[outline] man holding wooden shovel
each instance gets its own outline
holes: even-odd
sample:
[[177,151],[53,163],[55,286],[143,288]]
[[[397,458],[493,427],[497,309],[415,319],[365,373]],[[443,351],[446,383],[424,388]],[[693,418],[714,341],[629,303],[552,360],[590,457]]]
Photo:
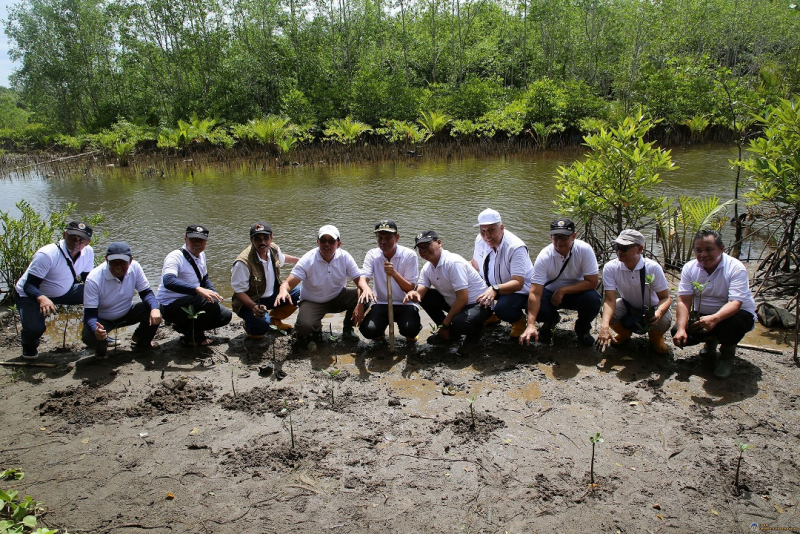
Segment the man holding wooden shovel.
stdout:
[[[389,333],[390,352],[394,351],[394,323],[396,323],[400,334],[410,340],[415,340],[421,330],[418,304],[403,305],[403,300],[407,292],[414,289],[418,273],[418,262],[416,253],[411,249],[398,244],[400,237],[395,221],[387,219],[377,222],[374,230],[378,246],[372,249],[366,254],[361,272],[366,281],[374,280],[373,284],[377,302],[372,304],[365,310],[364,304],[360,302],[355,309],[355,324],[360,324],[360,332],[366,339],[377,339],[383,337],[388,325]],[[390,299],[393,305],[388,305]]]

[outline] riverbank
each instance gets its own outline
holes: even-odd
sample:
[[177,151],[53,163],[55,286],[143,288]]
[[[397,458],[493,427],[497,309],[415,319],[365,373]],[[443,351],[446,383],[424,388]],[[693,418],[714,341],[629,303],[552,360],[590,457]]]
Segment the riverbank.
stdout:
[[[509,340],[507,325],[487,329],[483,348],[464,359],[452,347],[410,346],[402,342],[393,356],[385,344],[330,342],[314,352],[289,353],[289,339],[254,341],[245,340],[238,323],[217,331],[222,344],[195,351],[182,347],[171,329],[160,329],[160,348],[152,353],[132,353],[125,333],[107,361],[97,363],[80,344],[58,353],[61,340],[50,335],[39,361],[54,367],[8,369],[2,382],[3,468],[18,467],[26,473],[24,480],[3,483],[46,504],[45,523],[74,533],[261,532],[538,532],[749,531],[752,523],[774,527],[799,528],[800,373],[779,333],[751,332],[744,343],[781,347],[781,354],[740,349],[732,378],[721,382],[700,362],[696,347],[661,356],[649,352],[643,338],[601,354],[573,343],[569,319],[558,328],[553,346],[520,347]],[[13,324],[6,324],[0,336],[0,359],[15,361],[20,351]],[[590,436],[600,432],[605,441],[597,445],[594,469],[596,487],[590,487]],[[744,453],[738,489],[733,485],[739,451],[736,440],[754,445]],[[287,376],[281,380],[264,365],[272,360]],[[283,408],[290,408],[295,444],[292,449],[289,420]],[[342,370],[330,381],[322,370]],[[474,429],[468,400],[474,395]]]

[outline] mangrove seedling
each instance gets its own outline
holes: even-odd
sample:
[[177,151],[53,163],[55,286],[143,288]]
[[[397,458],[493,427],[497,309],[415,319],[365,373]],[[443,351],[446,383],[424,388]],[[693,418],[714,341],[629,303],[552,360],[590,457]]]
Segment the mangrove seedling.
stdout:
[[189,305],[188,307],[182,307],[181,309],[186,313],[188,318],[192,323],[192,344],[196,351],[197,343],[196,345],[195,330],[195,325],[199,315],[205,313],[204,309],[195,312],[193,305]]
[[23,479],[25,475],[23,471],[17,468],[11,468],[0,472],[0,479],[5,480],[19,480]]
[[323,369],[322,372],[329,378],[330,382],[331,404],[333,405],[335,402],[334,395],[335,379],[337,375],[341,372],[341,369],[337,369],[330,371]]
[[694,297],[692,300],[692,308],[689,315],[689,322],[690,324],[700,319],[700,310],[702,298],[702,294],[709,283],[702,284],[697,281],[693,281],[692,284],[693,289],[698,295],[698,299],[696,309],[694,303]]
[[288,334],[286,332],[278,328],[274,324],[269,324],[270,328],[273,332],[272,341],[272,358],[274,362],[276,359],[276,340],[277,336],[284,336]]
[[735,475],[734,486],[738,494],[739,488],[739,482],[740,468],[744,452],[754,446],[743,442],[735,441],[736,444],[739,450],[739,454],[737,462],[736,470]]
[[652,285],[655,279],[655,276],[651,274],[647,274],[645,277],[645,284],[648,289],[647,299],[645,303],[643,303],[643,310],[644,316],[648,321],[645,325],[649,325],[649,320],[653,318],[655,314],[655,308],[651,306],[652,298]]
[[474,403],[476,399],[476,394],[473,394],[472,396],[468,398],[471,417],[471,426],[470,428],[474,430],[476,426],[476,421],[474,409]]
[[604,440],[601,436],[600,432],[597,432],[594,436],[590,435],[589,440],[592,445],[592,450],[590,468],[590,488],[594,489],[596,486],[594,478],[594,474],[593,469],[594,469],[595,449],[595,444],[604,442]]
[[289,423],[290,430],[291,444],[293,450],[295,446],[295,442],[293,429],[292,412],[289,406],[287,399],[284,399],[284,407],[280,413],[287,414]]

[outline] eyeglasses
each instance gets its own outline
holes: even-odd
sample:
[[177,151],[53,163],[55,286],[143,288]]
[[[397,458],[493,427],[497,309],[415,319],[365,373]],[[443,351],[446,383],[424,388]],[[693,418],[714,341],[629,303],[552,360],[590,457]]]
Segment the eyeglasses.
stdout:
[[338,240],[331,238],[318,238],[318,242],[321,244],[326,244],[331,245],[335,244]]
[[631,249],[635,247],[637,245],[615,245],[614,247],[617,252],[625,253],[626,252]]

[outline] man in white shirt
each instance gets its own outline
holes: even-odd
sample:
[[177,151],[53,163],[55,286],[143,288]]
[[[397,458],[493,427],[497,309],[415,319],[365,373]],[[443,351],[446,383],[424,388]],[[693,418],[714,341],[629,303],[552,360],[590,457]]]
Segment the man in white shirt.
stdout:
[[[132,342],[137,348],[148,349],[154,348],[158,345],[152,341],[162,320],[158,302],[139,263],[134,260],[130,247],[125,242],[114,242],[109,245],[105,256],[106,261],[91,271],[86,280],[84,294],[84,311],[82,339],[87,346],[94,349],[97,357],[101,359],[107,357],[107,335],[113,330],[130,325],[139,324],[132,337]],[[142,300],[134,305],[132,301],[136,291]]]
[[[614,241],[617,258],[607,263],[603,269],[604,303],[600,330],[597,339],[598,346],[602,347],[607,344],[618,345],[628,340],[634,332],[641,333],[647,332],[654,351],[660,354],[668,354],[668,349],[664,341],[664,335],[669,329],[671,322],[671,299],[668,285],[662,268],[658,263],[642,255],[645,244],[645,237],[637,230],[623,230]],[[615,335],[610,334],[610,330],[614,331]]]
[[[282,284],[275,302],[277,306],[291,301],[291,292],[302,282],[298,314],[295,326],[299,346],[309,342],[311,336],[320,337],[322,329],[322,318],[328,313],[346,312],[343,323],[343,338],[356,342],[359,338],[354,331],[354,310],[360,299],[363,303],[375,301],[375,296],[363,277],[355,261],[349,253],[340,249],[341,243],[339,231],[335,226],[325,225],[319,229],[316,248],[303,255]],[[348,279],[353,281],[358,289],[346,288]]]
[[[550,228],[551,243],[540,252],[534,263],[534,272],[529,294],[527,327],[520,339],[520,344],[528,344],[531,340],[546,343],[551,342],[553,329],[560,320],[559,309],[571,309],[579,312],[575,325],[575,332],[578,343],[585,346],[591,346],[595,343],[590,331],[592,322],[600,310],[602,302],[599,294],[596,289],[599,281],[599,270],[594,252],[590,245],[576,238],[575,224],[570,219],[562,218],[551,223]],[[536,320],[544,323],[540,332],[536,326]]]
[[473,257],[470,263],[484,279],[488,287],[478,298],[478,303],[484,306],[492,307],[497,318],[512,324],[510,336],[517,339],[524,331],[526,323],[528,295],[533,271],[533,266],[525,243],[510,231],[506,230],[499,213],[492,209],[487,209],[480,213],[476,227],[480,228],[479,234],[476,236]]
[[387,277],[391,277],[393,319],[397,323],[399,333],[410,340],[415,340],[422,328],[417,304],[403,306],[403,300],[407,292],[414,289],[418,274],[418,261],[416,253],[411,249],[398,244],[400,237],[395,221],[388,219],[377,222],[374,230],[378,246],[367,252],[361,272],[367,283],[372,279],[376,301],[364,312],[365,304],[359,303],[355,310],[356,322],[361,322],[360,331],[366,339],[376,339],[383,336],[389,323]]
[[465,339],[458,350],[459,354],[466,356],[480,344],[480,338],[484,321],[491,316],[491,308],[478,304],[478,297],[486,291],[487,286],[481,277],[463,257],[443,249],[441,240],[435,231],[431,230],[418,234],[415,239],[415,245],[421,257],[427,261],[423,267],[418,280],[416,289],[407,293],[403,303],[418,302],[438,327],[437,332],[429,337],[427,342],[431,344],[445,343],[458,341],[463,334]]
[[281,322],[294,312],[300,296],[300,290],[296,288],[290,292],[291,301],[276,308],[275,301],[281,284],[280,269],[286,262],[296,263],[299,258],[284,254],[278,245],[273,242],[273,234],[270,225],[265,222],[257,222],[250,227],[250,245],[238,255],[231,269],[231,286],[234,292],[232,300],[233,311],[243,319],[243,325],[248,338],[257,339],[269,332],[271,325],[280,330],[290,330],[292,326]]
[[[712,230],[699,230],[693,238],[693,247],[696,259],[688,262],[683,267],[679,286],[676,325],[673,329],[673,343],[680,348],[705,342],[705,346],[700,352],[701,358],[717,358],[714,373],[718,378],[727,378],[732,374],[736,347],[746,333],[754,328],[756,317],[755,312],[756,308],[745,267],[740,261],[724,253],[725,248],[720,233]],[[716,350],[719,343],[720,351],[718,357]]]
[[[221,304],[223,298],[215,289],[208,276],[205,251],[209,234],[208,228],[202,225],[190,225],[185,232],[183,247],[169,253],[165,259],[162,269],[161,283],[157,293],[157,297],[164,320],[172,323],[174,329],[182,335],[184,344],[188,346],[207,346],[215,344],[216,340],[205,335],[205,331],[228,325],[233,314]],[[193,310],[193,318],[186,309]]]
[[41,338],[46,329],[45,317],[57,313],[57,305],[78,305],[83,303],[84,281],[94,266],[94,253],[90,243],[94,230],[83,222],[71,221],[65,229],[59,242],[42,247],[35,254],[30,264],[15,286],[13,295],[20,317],[22,326],[21,333],[22,357],[26,359],[36,359]]

